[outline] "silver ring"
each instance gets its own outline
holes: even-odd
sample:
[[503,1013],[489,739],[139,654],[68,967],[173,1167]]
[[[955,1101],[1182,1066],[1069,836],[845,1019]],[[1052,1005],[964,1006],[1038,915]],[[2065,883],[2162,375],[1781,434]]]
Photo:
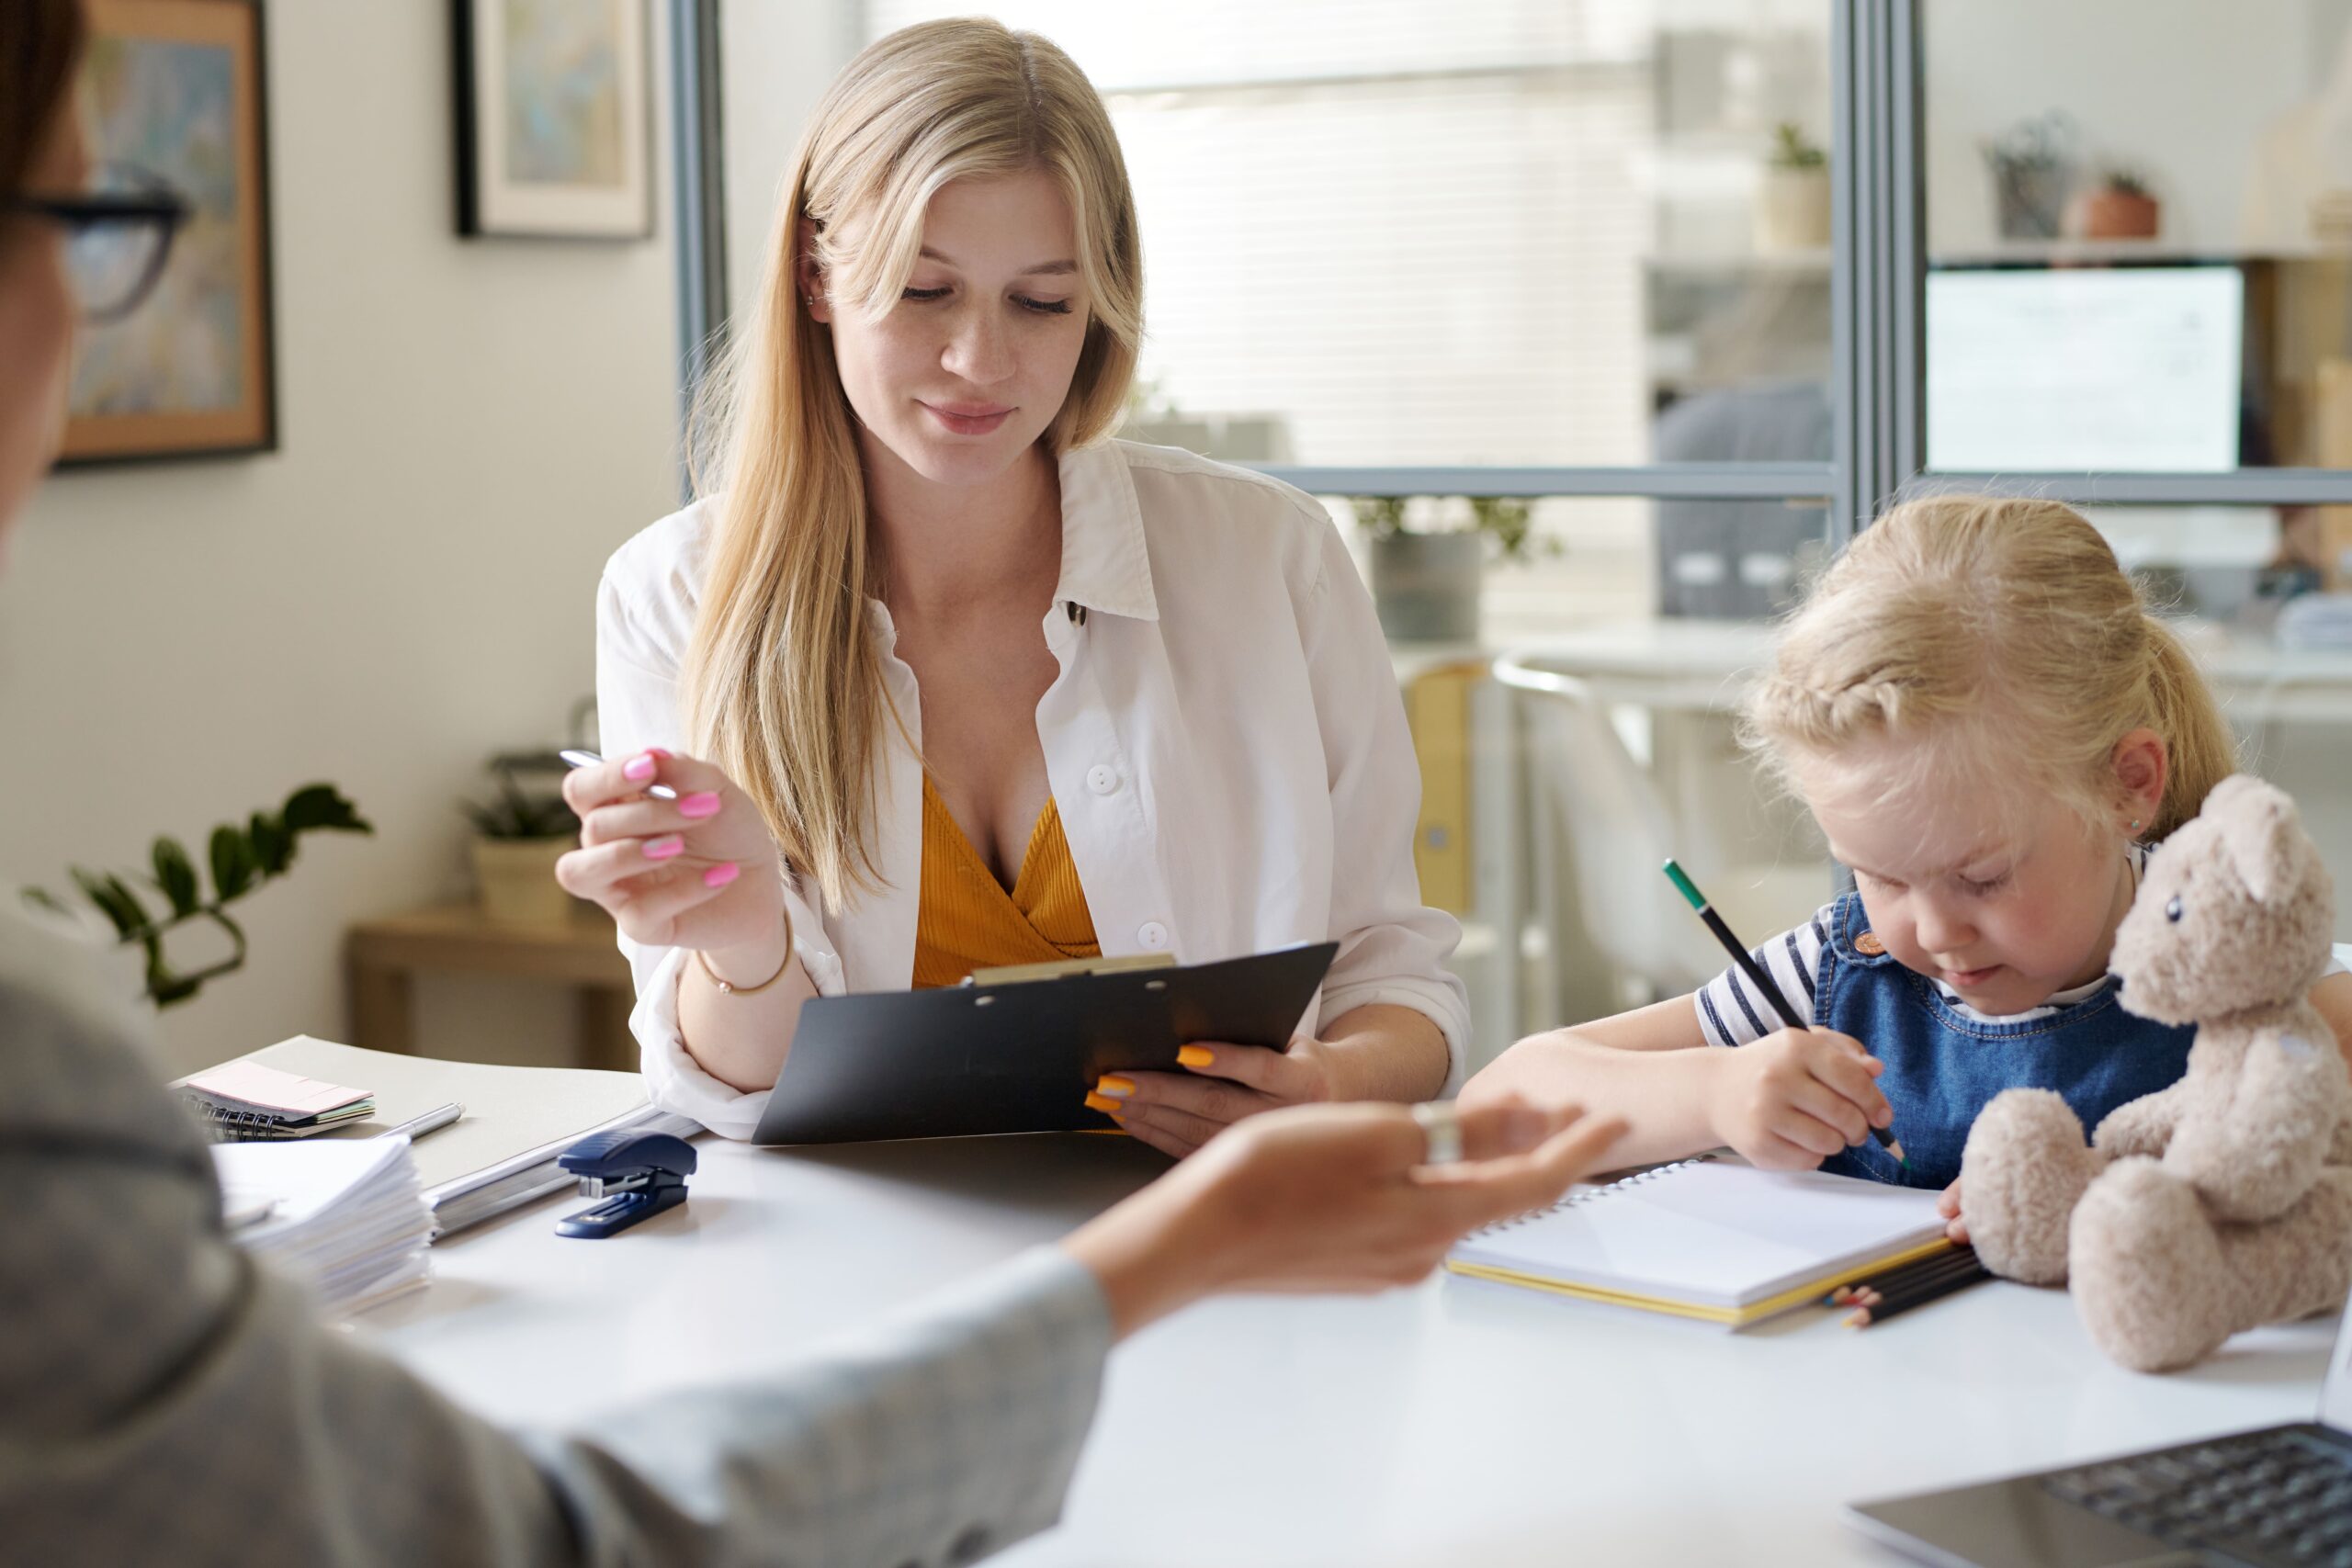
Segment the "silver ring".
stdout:
[[1460,1163],[1464,1156],[1464,1144],[1457,1106],[1452,1100],[1416,1103],[1410,1107],[1411,1114],[1425,1134],[1425,1152],[1421,1163],[1430,1167]]

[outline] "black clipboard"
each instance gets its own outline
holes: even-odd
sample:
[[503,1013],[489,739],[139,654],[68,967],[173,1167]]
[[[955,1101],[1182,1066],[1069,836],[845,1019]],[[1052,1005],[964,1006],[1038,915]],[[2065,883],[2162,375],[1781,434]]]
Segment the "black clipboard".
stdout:
[[1339,949],[1327,941],[1210,964],[1076,975],[1040,980],[812,998],[800,1010],[793,1045],[752,1138],[758,1145],[808,1144],[1110,1129],[1114,1123],[1082,1103],[1102,1074],[1129,1070],[1176,1070],[1178,1047],[1198,1040],[1285,1048]]

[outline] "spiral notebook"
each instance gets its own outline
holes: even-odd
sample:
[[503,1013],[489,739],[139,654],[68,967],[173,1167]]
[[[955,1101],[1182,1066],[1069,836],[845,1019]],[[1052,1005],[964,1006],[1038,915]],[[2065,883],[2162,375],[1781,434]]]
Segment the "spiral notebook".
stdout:
[[177,1081],[175,1086],[218,1141],[304,1138],[371,1115],[376,1106],[372,1091],[354,1089],[266,1066],[248,1058],[239,1058]]
[[1577,1189],[1550,1207],[1472,1233],[1453,1249],[1446,1267],[1462,1275],[1740,1327],[1818,1299],[1838,1285],[1948,1247],[1934,1192],[1814,1172],[1765,1172],[1726,1157],[1704,1156],[1647,1170],[1605,1186]]

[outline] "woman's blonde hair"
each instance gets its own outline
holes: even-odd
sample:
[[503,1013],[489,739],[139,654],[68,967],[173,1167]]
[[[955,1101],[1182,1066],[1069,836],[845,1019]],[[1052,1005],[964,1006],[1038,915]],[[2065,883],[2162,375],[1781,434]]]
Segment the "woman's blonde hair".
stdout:
[[1783,630],[1772,669],[1747,696],[1743,738],[1785,774],[1791,761],[1834,758],[1878,738],[1933,738],[1941,767],[1971,762],[1988,779],[2014,779],[2053,791],[2094,820],[2115,806],[2114,746],[2129,732],[2144,727],[2164,739],[2170,763],[2160,807],[2142,836],[2158,840],[2196,814],[2211,789],[2235,769],[2235,744],[2206,683],[2176,634],[2153,614],[2099,533],[2075,510],[2051,501],[1951,495],[1899,504],[1859,536],[1826,572]]
[[1045,39],[977,18],[910,26],[867,47],[833,81],[801,139],[778,209],[761,288],[743,332],[696,409],[697,492],[723,495],[683,684],[687,734],[755,800],[787,864],[814,882],[831,910],[877,880],[870,833],[876,739],[890,713],[864,602],[879,590],[854,428],[826,330],[803,308],[797,273],[804,244],[821,271],[831,307],[878,316],[895,306],[917,260],[929,200],[952,180],[1042,171],[1057,181],[1072,214],[1091,319],[1070,389],[1042,441],[1053,455],[1102,439],[1115,424],[1129,389],[1141,334],[1141,263],[1133,197],[1114,132],[1102,100],[1071,59]]

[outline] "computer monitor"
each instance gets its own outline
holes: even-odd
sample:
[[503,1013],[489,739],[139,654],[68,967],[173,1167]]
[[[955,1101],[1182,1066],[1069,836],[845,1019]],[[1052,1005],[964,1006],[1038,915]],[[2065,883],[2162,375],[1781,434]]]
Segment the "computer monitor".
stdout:
[[1927,466],[1945,471],[2226,471],[2238,467],[2245,285],[2234,265],[2192,265],[2110,268],[1939,270],[1928,275],[1926,299]]

